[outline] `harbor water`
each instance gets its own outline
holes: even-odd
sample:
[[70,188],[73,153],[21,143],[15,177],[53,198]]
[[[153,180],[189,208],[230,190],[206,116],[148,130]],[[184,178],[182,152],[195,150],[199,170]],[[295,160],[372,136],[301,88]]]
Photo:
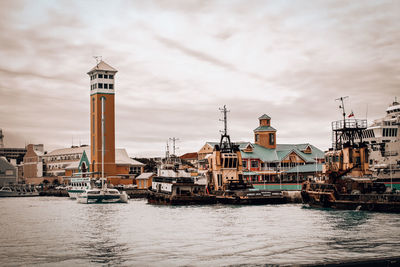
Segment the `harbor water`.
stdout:
[[392,214],[357,211],[344,211],[306,208],[301,204],[251,206],[225,206],[221,205],[172,207],[147,205],[145,200],[132,200],[127,204],[83,205],[67,198],[45,197],[0,199],[0,265],[12,266],[25,265],[56,266],[92,266],[103,265],[136,266],[206,266],[274,264],[308,264],[332,261],[400,256],[400,214]]

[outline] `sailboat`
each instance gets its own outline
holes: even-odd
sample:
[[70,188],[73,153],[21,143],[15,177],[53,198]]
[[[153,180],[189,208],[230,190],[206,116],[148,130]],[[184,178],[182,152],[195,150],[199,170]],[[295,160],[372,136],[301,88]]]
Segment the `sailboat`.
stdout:
[[129,198],[124,190],[121,194],[117,189],[107,188],[107,184],[105,183],[104,172],[104,113],[104,98],[101,101],[101,121],[102,143],[102,171],[101,184],[102,184],[101,188],[93,188],[85,190],[84,192],[77,197],[77,202],[82,204],[107,203],[127,203]]

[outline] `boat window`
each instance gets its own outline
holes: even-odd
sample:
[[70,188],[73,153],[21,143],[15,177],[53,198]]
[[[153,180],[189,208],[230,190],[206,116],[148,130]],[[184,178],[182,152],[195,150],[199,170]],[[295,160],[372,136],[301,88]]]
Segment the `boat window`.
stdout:
[[237,158],[233,158],[233,166],[231,167],[236,168],[237,168]]

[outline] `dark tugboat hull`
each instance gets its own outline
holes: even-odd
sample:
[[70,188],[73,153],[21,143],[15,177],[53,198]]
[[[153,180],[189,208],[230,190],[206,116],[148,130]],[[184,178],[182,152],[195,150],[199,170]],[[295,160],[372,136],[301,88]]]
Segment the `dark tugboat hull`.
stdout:
[[173,196],[169,194],[161,193],[150,191],[147,195],[147,199],[149,204],[165,205],[204,205],[217,204],[215,196],[209,195],[201,195],[181,196],[183,195],[177,196]]
[[375,195],[374,194],[368,195],[346,195],[338,196],[338,199],[331,200],[328,194],[319,193],[312,192],[302,191],[302,195],[303,203],[307,204],[311,207],[324,208],[330,208],[344,210],[358,210],[380,212],[396,213],[400,213],[400,195],[391,194]]
[[217,196],[216,199],[217,203],[223,204],[240,205],[255,205],[276,204],[283,204],[287,203],[287,201],[285,197],[280,197],[282,196],[276,197],[263,197],[245,198],[241,197],[221,196]]

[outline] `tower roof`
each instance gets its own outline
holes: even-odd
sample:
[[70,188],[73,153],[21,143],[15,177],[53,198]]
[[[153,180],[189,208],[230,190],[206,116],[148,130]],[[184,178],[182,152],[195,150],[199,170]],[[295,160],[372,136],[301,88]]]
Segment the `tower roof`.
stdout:
[[271,119],[271,117],[267,116],[269,115],[263,114],[262,116],[258,118],[259,120],[262,119]]
[[254,132],[276,132],[276,129],[270,126],[260,126],[255,129],[254,128]]
[[103,70],[104,71],[108,71],[116,73],[118,71],[103,61],[100,61],[97,65],[90,70],[87,74],[89,74],[95,71],[99,71]]

